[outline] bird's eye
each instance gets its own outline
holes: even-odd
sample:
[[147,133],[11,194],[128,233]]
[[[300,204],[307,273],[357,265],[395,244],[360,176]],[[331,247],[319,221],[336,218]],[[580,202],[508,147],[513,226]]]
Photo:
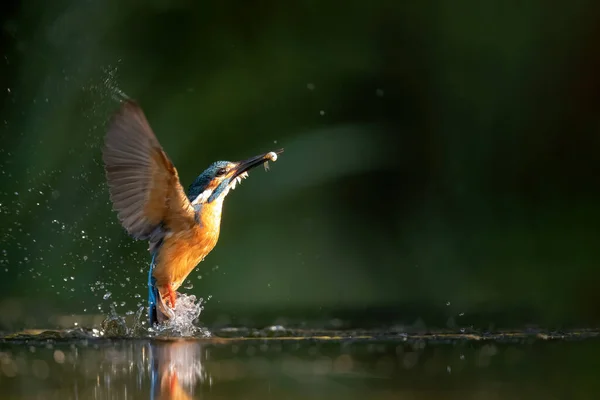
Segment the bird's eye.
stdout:
[[226,168],[221,168],[217,170],[216,176],[221,176],[225,174],[226,172]]

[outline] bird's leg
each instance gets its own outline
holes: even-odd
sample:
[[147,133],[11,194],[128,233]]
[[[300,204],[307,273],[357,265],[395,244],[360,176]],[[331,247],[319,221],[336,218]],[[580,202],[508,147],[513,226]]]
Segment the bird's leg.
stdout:
[[176,293],[172,288],[170,284],[168,287],[168,296],[171,308],[174,309],[175,309],[176,299]]
[[175,304],[176,292],[172,291],[171,285],[167,284],[159,287],[159,311],[157,315],[158,322],[161,323],[166,320],[172,319],[174,316],[174,308]]

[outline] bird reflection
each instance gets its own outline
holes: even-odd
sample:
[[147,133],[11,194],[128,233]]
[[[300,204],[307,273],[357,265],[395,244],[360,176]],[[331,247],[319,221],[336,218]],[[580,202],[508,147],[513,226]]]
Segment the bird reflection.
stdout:
[[149,345],[149,359],[151,379],[151,390],[150,399],[154,400],[173,399],[194,399],[194,389],[198,383],[203,383],[207,377],[203,364],[202,347],[197,341],[180,340],[182,341],[174,341],[154,342]]

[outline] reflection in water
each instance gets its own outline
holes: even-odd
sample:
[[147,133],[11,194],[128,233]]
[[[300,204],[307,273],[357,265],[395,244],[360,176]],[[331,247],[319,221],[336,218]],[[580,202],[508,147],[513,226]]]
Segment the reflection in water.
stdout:
[[600,384],[593,372],[600,352],[600,343],[596,338],[580,341],[546,340],[539,336],[513,336],[489,340],[472,335],[452,339],[445,336],[434,338],[401,335],[373,338],[352,336],[327,338],[309,337],[208,339],[122,339],[42,338],[38,335],[0,340],[0,399],[156,399],[245,399],[249,400],[280,399],[366,399],[371,400],[414,399],[587,398],[586,394],[599,392]]
[[150,375],[151,387],[151,399],[192,399],[194,389],[198,383],[202,383],[206,381],[206,375],[203,367],[202,358],[202,347],[199,342],[182,340],[174,342],[157,342],[148,344],[149,352]]
[[0,384],[3,394],[0,398],[27,398],[31,397],[47,399],[190,399],[197,398],[193,393],[204,385],[211,385],[211,380],[205,370],[204,363],[206,354],[201,341],[183,340],[163,341],[120,341],[116,343],[105,340],[94,342],[85,340],[74,343],[54,343],[46,340],[10,345],[4,344],[0,345]]

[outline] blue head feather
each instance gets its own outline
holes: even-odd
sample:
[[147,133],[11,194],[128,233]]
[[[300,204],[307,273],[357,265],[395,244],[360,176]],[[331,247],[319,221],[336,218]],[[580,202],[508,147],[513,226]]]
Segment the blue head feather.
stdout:
[[[188,190],[188,198],[190,202],[192,201],[206,189],[212,180],[216,177],[219,170],[228,166],[231,163],[227,161],[217,161],[212,164],[196,178],[194,182],[190,186]],[[208,201],[210,202],[216,198],[224,190],[228,183],[228,180],[225,180],[215,189]]]

